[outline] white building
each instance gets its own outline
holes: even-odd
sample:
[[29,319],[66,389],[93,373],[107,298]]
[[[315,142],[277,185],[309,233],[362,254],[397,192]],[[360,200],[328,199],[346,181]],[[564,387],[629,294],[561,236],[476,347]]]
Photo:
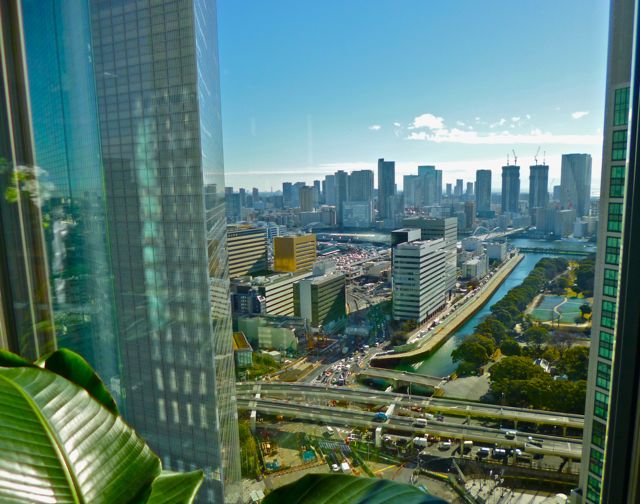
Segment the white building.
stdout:
[[399,244],[395,250],[393,261],[393,316],[395,320],[414,320],[420,323],[424,321],[446,303],[446,252],[443,239],[417,241]]
[[486,251],[487,255],[490,260],[497,260],[501,262],[506,258],[507,252],[507,247],[505,243],[488,243],[486,246]]
[[482,254],[464,262],[462,266],[462,277],[470,279],[481,279],[487,274],[488,270],[488,258],[486,254]]

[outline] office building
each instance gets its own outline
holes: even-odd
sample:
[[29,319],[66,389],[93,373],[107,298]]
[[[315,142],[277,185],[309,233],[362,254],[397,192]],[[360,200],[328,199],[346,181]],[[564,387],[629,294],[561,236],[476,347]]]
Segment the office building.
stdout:
[[378,216],[381,220],[394,217],[393,202],[393,197],[396,193],[395,182],[395,161],[386,161],[382,158],[378,160],[378,193],[377,206]]
[[421,324],[446,304],[445,266],[445,253],[444,240],[442,239],[414,241],[400,244],[395,248],[392,266],[393,287],[392,294],[392,312],[394,320],[414,320]]
[[403,188],[404,204],[405,208],[412,208],[419,207],[421,203],[421,195],[420,191],[421,189],[420,178],[416,175],[403,175]]
[[300,207],[301,211],[306,212],[312,211],[315,207],[315,190],[313,186],[306,186],[301,187],[299,193],[300,203]]
[[373,202],[374,198],[374,174],[372,170],[361,170],[357,171],[353,171],[349,176],[348,189],[348,200],[353,201],[364,202],[369,201]]
[[462,278],[480,280],[488,273],[488,256],[485,254],[480,254],[467,260],[462,264],[461,273]]
[[233,332],[233,346],[236,370],[240,370],[248,368],[253,365],[253,350],[246,337],[243,332]]
[[473,186],[473,182],[467,182],[466,185],[465,197],[469,198],[473,197],[474,193]]
[[261,200],[258,188],[255,188],[255,186],[252,190],[252,196],[254,208]]
[[373,200],[367,200],[365,201],[352,201],[343,203],[343,220],[342,225],[346,228],[367,228],[371,227],[373,220]]
[[294,286],[294,293],[295,315],[306,319],[313,328],[324,328],[331,333],[336,327],[345,325],[346,321],[346,276],[340,273],[330,273],[325,275],[310,277],[297,282]]
[[291,208],[293,205],[293,186],[291,182],[283,182],[282,186],[282,190],[283,204],[284,208]]
[[502,182],[501,205],[501,211],[503,214],[508,213],[518,213],[519,209],[520,183],[520,167],[515,165],[502,166]]
[[561,186],[559,185],[554,185],[553,188],[552,193],[552,197],[553,201],[558,202],[560,202],[561,196]]
[[[0,203],[2,250],[19,243],[30,257],[11,271],[13,258],[0,254],[0,277],[2,334],[20,335],[23,341],[5,341],[29,358],[48,350],[54,334],[58,345],[78,351],[94,366],[112,392],[127,420],[161,458],[164,470],[204,469],[205,481],[199,495],[201,502],[223,502],[223,494],[236,501],[240,472],[233,350],[229,302],[215,2],[186,1],[180,3],[158,0],[153,6],[91,1],[45,3],[27,0],[3,3],[1,25],[11,29],[2,46],[5,81],[1,145],[15,145],[11,152],[1,152],[11,165],[42,169],[39,185],[50,193],[40,209],[36,204],[41,195]],[[8,287],[19,301],[27,291],[36,305],[28,317],[4,307]],[[33,233],[41,228],[40,214],[46,213],[50,221],[43,235],[23,235],[24,247],[17,240],[16,209]],[[6,121],[12,121],[14,139],[8,143]],[[169,28],[182,18],[179,37]],[[22,344],[27,337],[38,343],[38,348]],[[6,184],[12,173],[1,174],[0,185]],[[57,334],[55,322],[65,320]],[[15,290],[20,274],[24,285]],[[6,42],[25,41],[13,47]],[[36,322],[41,329],[28,331]],[[124,48],[114,50],[114,40]],[[173,63],[176,53],[182,65]]]
[[349,175],[344,171],[340,170],[335,173],[335,189],[336,199],[335,203],[336,209],[336,217],[338,225],[343,225],[343,213],[344,205],[349,199]]
[[440,204],[442,200],[442,170],[435,170],[436,177],[435,192],[435,204]]
[[462,197],[463,193],[463,179],[456,179],[455,187],[454,192],[454,196],[458,197],[458,198]]
[[311,275],[310,271],[297,273],[282,273],[256,277],[245,277],[233,279],[231,283],[231,301],[234,315],[265,314],[283,316],[294,316],[294,295],[293,284]]
[[391,231],[391,246],[393,250],[398,244],[421,240],[421,230],[418,228],[402,228]]
[[[592,160],[590,154],[562,154],[561,170],[560,201],[562,207],[566,209],[575,209],[579,218],[588,214],[590,203]],[[626,137],[624,141],[626,149]]]
[[[635,124],[631,125],[636,132],[638,127],[638,96],[630,106],[630,88],[638,89],[638,68],[632,69],[632,54],[639,49],[633,43],[638,27],[635,20],[637,2],[630,0],[615,0],[611,2],[608,62],[606,85],[605,116],[600,197],[600,216],[595,274],[590,353],[585,412],[585,420],[580,485],[577,497],[584,503],[631,503],[640,501],[640,451],[638,443],[640,405],[638,399],[639,376],[638,345],[638,285],[637,232],[639,193],[637,188],[638,166],[638,143],[630,134],[630,157],[627,161],[627,138],[630,110]],[[575,206],[577,213],[584,215],[584,203],[589,194],[585,178],[590,179],[591,158],[585,155],[563,155],[561,200],[563,204]],[[565,181],[573,181],[575,188],[565,187]],[[635,73],[635,83],[629,83]]]
[[316,258],[316,234],[307,234],[305,235],[300,235],[274,238],[274,270],[280,272],[288,272],[311,271]]
[[529,212],[535,224],[535,208],[546,208],[549,202],[548,181],[548,173],[549,169],[548,165],[535,165],[530,166],[529,189]]
[[268,269],[267,245],[267,228],[255,227],[248,225],[233,225],[227,227],[227,243],[229,270],[229,277],[232,278],[263,272]]
[[451,183],[447,183],[446,186],[446,194],[447,198],[451,198],[452,194],[452,185]]
[[464,204],[464,229],[471,232],[475,227],[475,215],[476,217],[475,203],[472,201],[466,201]]
[[321,223],[330,226],[336,226],[336,211],[335,207],[325,205],[320,208]]
[[491,170],[477,170],[476,175],[475,194],[476,208],[478,215],[482,216],[491,211],[491,180],[492,174]]
[[325,204],[335,206],[336,204],[336,196],[335,175],[326,175],[324,181],[324,186],[323,190],[324,196],[324,200]]
[[[429,165],[424,166],[418,166],[418,176],[421,183],[421,198],[420,205],[427,206],[437,204],[439,200],[438,197],[438,191],[441,195],[441,185],[438,189],[438,170],[435,169],[435,166]],[[440,185],[441,183],[441,170],[440,172]]]
[[240,194],[238,193],[231,193],[225,195],[225,208],[227,224],[228,223],[232,224],[242,220],[242,208]]
[[501,263],[507,256],[507,247],[506,243],[497,242],[495,243],[486,243],[486,253],[489,260],[495,260]]
[[457,233],[458,223],[456,217],[438,218],[410,217],[403,219],[403,226],[409,228],[419,228],[421,231],[421,240],[434,240],[440,238],[444,239],[441,244],[445,251],[445,290],[449,295],[455,290],[457,273],[456,266],[457,242]]

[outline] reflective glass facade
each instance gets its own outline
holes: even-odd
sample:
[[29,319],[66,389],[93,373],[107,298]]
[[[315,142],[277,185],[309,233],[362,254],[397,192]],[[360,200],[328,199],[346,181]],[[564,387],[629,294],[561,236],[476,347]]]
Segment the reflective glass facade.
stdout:
[[80,353],[93,365],[117,399],[121,399],[119,388],[120,378],[114,296],[109,251],[106,202],[101,159],[87,1],[22,0],[26,61],[29,74],[29,90],[35,150],[35,161],[39,171],[39,181],[57,344]]
[[[225,234],[224,194],[218,72],[215,1],[123,1],[91,0],[91,24],[99,120],[106,185],[127,418],[161,457],[165,468],[177,470],[205,469],[207,480],[200,492],[200,501],[223,502],[223,484],[239,480],[239,456]],[[226,490],[232,496],[232,484]]]

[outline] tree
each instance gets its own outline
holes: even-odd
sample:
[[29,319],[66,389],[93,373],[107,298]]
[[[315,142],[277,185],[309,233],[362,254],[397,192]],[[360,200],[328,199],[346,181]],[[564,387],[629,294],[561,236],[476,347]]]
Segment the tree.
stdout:
[[203,480],[202,470],[183,474],[163,471],[160,460],[137,434],[120,418],[115,402],[100,379],[82,357],[68,350],[57,350],[32,364],[11,353],[0,351],[0,416],[2,427],[0,431],[0,450],[4,468],[0,475],[0,502],[39,502],[46,488],[48,500],[57,502],[83,503],[192,503]]
[[526,357],[514,356],[506,357],[495,364],[490,369],[490,379],[492,384],[497,383],[514,380],[528,380],[537,376],[547,375],[542,368],[534,364],[532,360]]
[[589,354],[589,348],[582,346],[573,346],[565,351],[562,360],[564,369],[566,373],[571,380],[586,380],[588,372]]
[[586,319],[586,315],[592,313],[592,309],[590,305],[586,303],[579,307],[579,309],[581,313],[581,317],[582,319]]
[[462,361],[472,363],[477,367],[489,361],[489,356],[486,349],[483,345],[476,341],[468,340],[470,341],[465,340],[460,346],[453,351],[451,355],[454,362],[460,362]]
[[475,329],[476,333],[488,336],[492,338],[495,342],[499,344],[507,335],[507,329],[503,323],[494,316],[489,316],[482,321]]
[[526,330],[524,334],[526,341],[532,344],[538,348],[547,343],[550,339],[548,331],[544,326],[538,325],[537,326],[533,326]]
[[500,345],[500,349],[501,353],[507,356],[521,355],[521,348],[518,342],[511,338],[506,338],[508,339],[503,340]]

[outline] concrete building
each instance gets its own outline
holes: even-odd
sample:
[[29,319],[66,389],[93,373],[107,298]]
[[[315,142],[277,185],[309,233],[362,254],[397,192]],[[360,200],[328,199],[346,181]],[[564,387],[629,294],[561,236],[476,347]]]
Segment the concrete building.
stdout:
[[394,253],[392,270],[393,284],[393,319],[398,320],[414,320],[419,323],[423,322],[446,304],[445,246],[444,239],[440,239],[402,243],[397,246]]
[[324,205],[320,208],[321,218],[321,223],[328,226],[335,226],[337,222],[336,215],[336,208],[333,206]]
[[336,190],[335,175],[326,175],[324,181],[324,187],[323,191],[324,195],[324,200],[325,204],[335,206],[336,204]]
[[[600,197],[600,217],[596,260],[589,368],[587,386],[580,486],[576,496],[584,504],[639,502],[640,498],[640,455],[638,441],[640,435],[638,390],[640,373],[637,350],[638,346],[638,233],[633,223],[638,217],[638,143],[627,130],[638,131],[638,102],[635,96],[635,105],[630,104],[631,89],[638,89],[638,68],[633,62],[638,47],[634,43],[637,31],[638,2],[631,0],[613,0],[610,5],[609,44]],[[585,215],[584,203],[589,194],[586,183],[579,183],[590,171],[591,159],[582,154],[567,160],[567,179],[578,179],[575,190],[565,189],[565,160],[563,155],[562,202],[576,207],[578,214]],[[627,165],[627,147],[632,155]],[[630,110],[635,123],[629,124]],[[625,218],[625,212],[635,212]]]
[[392,249],[401,243],[405,243],[415,241],[421,239],[421,230],[418,228],[402,228],[391,231],[391,245]]
[[304,347],[308,331],[307,326],[307,322],[303,319],[295,317],[269,316],[258,316],[256,317],[240,317],[237,322],[239,331],[242,331],[253,346],[265,350],[276,350],[282,352],[296,352]]
[[263,272],[268,269],[267,245],[267,231],[265,228],[255,227],[248,225],[231,225],[227,227],[227,243],[229,270],[229,277],[232,278]]
[[456,181],[454,191],[454,196],[461,198],[463,195],[464,188],[464,183],[463,179],[456,179]]
[[[421,166],[418,166],[418,178],[420,182],[419,196],[420,198],[420,205],[425,206],[433,205],[439,203],[440,199],[437,195],[442,193],[441,182],[441,171],[435,169],[435,166],[431,165],[425,165]],[[438,176],[438,172],[440,172],[440,179]]]
[[451,217],[443,218],[410,217],[403,219],[403,226],[410,228],[419,228],[421,231],[421,240],[433,240],[439,238],[443,238],[442,245],[445,251],[445,291],[450,294],[455,290],[457,274],[456,260],[457,246],[457,218]]
[[291,182],[283,182],[282,186],[282,190],[283,204],[284,208],[291,208],[293,201],[293,190]]
[[307,234],[305,235],[300,235],[274,238],[274,270],[278,272],[288,272],[311,271],[317,255],[316,250],[316,234]]
[[315,195],[315,190],[313,186],[305,186],[307,185],[301,187],[299,192],[300,206],[301,211],[306,212],[312,211],[315,207],[316,196]]
[[472,258],[464,262],[462,266],[462,278],[479,280],[483,278],[488,272],[489,267],[488,264],[489,259],[485,253],[480,255]]
[[483,216],[487,212],[491,211],[491,180],[492,174],[491,170],[477,170],[476,173],[475,199],[476,203],[476,210],[479,216]]
[[548,181],[548,173],[549,169],[548,165],[530,165],[529,188],[529,212],[532,218],[534,224],[536,224],[535,217],[535,208],[546,208],[549,202]]
[[473,201],[466,201],[464,205],[464,229],[471,232],[475,227],[475,219],[476,215],[475,204]]
[[371,199],[366,201],[351,201],[343,203],[343,221],[342,223],[343,227],[354,228],[367,228],[371,227],[373,220],[373,202]]
[[501,205],[501,211],[503,214],[508,213],[519,213],[520,181],[520,167],[515,165],[502,166],[502,182]]
[[373,203],[374,197],[374,174],[372,170],[360,170],[356,171],[353,171],[349,176],[348,200],[352,202],[369,202]]
[[396,195],[395,178],[395,161],[386,161],[382,158],[378,160],[378,193],[377,204],[378,218],[383,220],[394,216],[394,210],[391,208],[393,199],[392,197]]
[[339,273],[330,273],[322,276],[310,277],[297,282],[294,287],[294,295],[295,315],[306,319],[313,328],[323,328],[330,333],[346,324],[346,277]]
[[233,347],[236,369],[245,369],[253,365],[253,350],[244,333],[238,331],[233,333]]
[[575,209],[578,218],[588,214],[590,203],[592,160],[591,155],[587,154],[562,154],[561,175],[560,203],[563,209]]
[[295,312],[294,303],[294,284],[299,281],[310,276],[311,272],[300,272],[298,273],[284,273],[258,277],[245,277],[232,280],[231,285],[231,300],[234,315],[259,314],[286,316],[294,316]]
[[336,200],[335,204],[336,208],[336,215],[337,223],[339,226],[343,225],[343,219],[344,205],[349,199],[349,175],[344,170],[340,170],[335,173],[335,186]]
[[563,210],[555,210],[553,222],[553,232],[556,236],[565,237],[573,234],[574,224],[576,220],[577,213],[575,209],[565,209]]
[[506,258],[507,254],[507,247],[505,243],[486,243],[486,252],[488,259],[492,260],[496,260],[502,262]]
[[421,181],[418,175],[404,175],[403,180],[403,191],[405,208],[412,208],[419,207],[422,201],[421,194]]

